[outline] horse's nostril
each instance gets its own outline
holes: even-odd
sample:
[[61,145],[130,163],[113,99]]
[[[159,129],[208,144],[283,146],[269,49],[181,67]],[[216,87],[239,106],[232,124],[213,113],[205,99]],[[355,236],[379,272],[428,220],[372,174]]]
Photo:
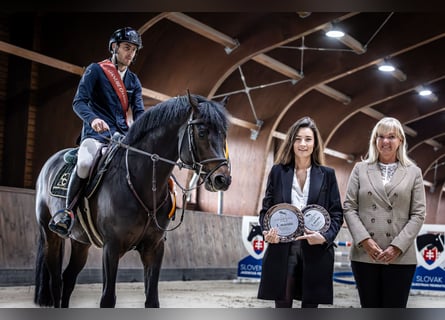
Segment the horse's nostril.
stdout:
[[218,189],[222,187],[225,183],[225,177],[221,175],[219,175],[215,177],[214,182],[215,185]]
[[227,188],[231,183],[231,178],[230,176],[226,177],[225,175],[217,175],[216,177],[215,175],[213,182],[216,189],[220,189]]

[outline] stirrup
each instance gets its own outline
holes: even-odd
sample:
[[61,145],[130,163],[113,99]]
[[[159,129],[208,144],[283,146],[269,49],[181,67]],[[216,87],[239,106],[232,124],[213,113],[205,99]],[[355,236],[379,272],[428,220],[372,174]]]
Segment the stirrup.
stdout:
[[74,224],[74,218],[75,220],[74,213],[70,210],[65,208],[56,212],[49,223],[48,227],[52,231],[56,233],[63,238],[68,238],[69,235]]

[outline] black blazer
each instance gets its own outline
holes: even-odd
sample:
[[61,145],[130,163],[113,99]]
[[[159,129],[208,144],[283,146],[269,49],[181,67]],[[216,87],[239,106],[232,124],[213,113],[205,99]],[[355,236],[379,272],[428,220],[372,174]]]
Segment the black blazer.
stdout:
[[[331,218],[330,228],[323,235],[328,242],[321,245],[309,245],[306,240],[301,241],[303,256],[303,264],[298,268],[297,283],[297,291],[294,298],[308,303],[333,304],[333,279],[334,257],[334,241],[343,223],[343,211],[337,182],[334,169],[323,166],[312,165],[310,176],[308,204],[317,204],[327,209]],[[284,299],[287,274],[287,268],[290,243],[280,243],[278,244],[269,244],[263,257],[261,279],[257,298],[271,300]],[[265,215],[269,208],[278,203],[291,203],[291,193],[294,174],[294,167],[290,165],[283,165],[279,164],[273,166],[269,174],[266,190],[259,219],[261,226]]]

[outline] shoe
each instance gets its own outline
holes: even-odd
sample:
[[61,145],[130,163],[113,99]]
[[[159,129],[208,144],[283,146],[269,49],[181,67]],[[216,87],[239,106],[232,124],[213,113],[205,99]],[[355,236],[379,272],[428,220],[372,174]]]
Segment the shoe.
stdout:
[[69,235],[74,223],[74,215],[72,211],[68,209],[62,209],[55,213],[48,226],[50,230],[56,233],[63,238],[68,238]]

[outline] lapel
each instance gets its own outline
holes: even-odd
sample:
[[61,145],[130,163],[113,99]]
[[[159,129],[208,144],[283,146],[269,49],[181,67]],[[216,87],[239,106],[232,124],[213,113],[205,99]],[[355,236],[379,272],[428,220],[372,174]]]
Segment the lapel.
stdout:
[[291,195],[292,185],[294,177],[294,167],[289,165],[285,166],[284,167],[282,173],[281,181],[282,183],[282,193],[283,199],[285,203],[290,203],[292,202]]
[[323,182],[324,178],[324,173],[319,166],[313,165],[312,166],[310,176],[310,182],[308,200],[308,204],[318,203],[317,202]]
[[367,173],[371,186],[374,190],[375,193],[384,201],[389,205],[391,205],[390,201],[387,194],[385,187],[383,184],[380,169],[379,171],[378,165],[377,163],[367,164]]
[[385,187],[387,195],[391,195],[394,191],[395,187],[401,183],[405,178],[407,174],[407,169],[399,163],[398,164],[397,169],[389,183],[387,183]]

